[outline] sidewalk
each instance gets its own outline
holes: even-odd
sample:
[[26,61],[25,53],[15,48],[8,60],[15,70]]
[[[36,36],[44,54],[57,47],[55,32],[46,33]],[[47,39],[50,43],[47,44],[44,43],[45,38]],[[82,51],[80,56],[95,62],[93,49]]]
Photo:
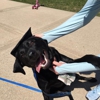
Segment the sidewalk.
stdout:
[[[32,5],[8,0],[4,0],[0,1],[0,49],[0,68],[1,66],[0,73],[0,77],[3,78],[28,85],[34,87],[38,89],[36,82],[33,77],[33,73],[32,73],[31,69],[25,67],[25,72],[26,70],[27,75],[17,74],[12,73],[14,61],[15,59],[10,54],[10,53],[12,49],[28,29],[30,27],[32,28],[32,32],[33,34],[42,33],[52,29],[56,27],[62,23],[75,13],[50,8],[42,7],[41,8],[40,6],[38,10],[32,10]],[[80,57],[86,54],[100,54],[100,17],[95,17],[88,25],[84,27],[73,33],[56,40],[49,45],[54,46],[60,51],[60,52],[68,56],[75,58]],[[0,100],[43,100],[42,95],[43,94],[33,91],[17,86],[13,84],[9,84],[8,82],[4,82],[0,80]],[[90,85],[93,89],[93,87],[98,83],[94,84],[84,82],[83,84],[75,84],[76,87],[73,92],[72,93],[75,100],[86,100],[85,97],[87,91],[84,89],[85,87],[87,90]],[[65,100],[69,98],[67,97],[63,97],[65,98],[59,98],[56,100]],[[95,73],[91,74],[87,76],[95,76]],[[79,86],[79,85],[84,88],[76,88]],[[100,75],[99,71],[98,74]],[[99,79],[98,84],[100,81]]]

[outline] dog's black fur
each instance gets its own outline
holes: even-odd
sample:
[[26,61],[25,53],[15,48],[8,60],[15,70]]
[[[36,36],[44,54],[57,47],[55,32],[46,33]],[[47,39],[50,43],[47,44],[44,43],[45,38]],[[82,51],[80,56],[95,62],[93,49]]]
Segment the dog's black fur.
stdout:
[[[20,72],[24,74],[25,74],[25,72],[23,68],[25,66],[27,66],[31,68],[35,71],[38,85],[39,87],[43,92],[44,100],[53,100],[53,98],[48,96],[48,95],[45,94],[51,94],[59,92],[62,92],[71,91],[66,88],[69,86],[67,86],[62,82],[57,79],[58,75],[54,74],[53,72],[48,69],[53,66],[52,63],[54,59],[54,58],[58,61],[63,61],[67,63],[80,62],[88,62],[92,64],[97,67],[100,67],[100,58],[96,56],[92,55],[87,55],[81,58],[74,60],[73,59],[66,56],[58,52],[55,48],[51,47],[49,47],[47,41],[40,38],[38,37],[32,36],[26,40],[18,46],[17,51],[15,53],[16,60],[14,64],[14,68],[13,72],[16,73],[16,72]],[[38,66],[41,61],[41,59],[46,59],[42,56],[45,55],[47,60],[47,61],[46,65],[42,68],[41,69],[39,73],[36,71],[36,67]],[[81,79],[86,80],[91,82],[95,82],[97,80],[94,78],[87,78],[77,75],[75,76],[78,76],[77,79]],[[73,100],[73,98],[70,94],[69,96],[70,100]]]

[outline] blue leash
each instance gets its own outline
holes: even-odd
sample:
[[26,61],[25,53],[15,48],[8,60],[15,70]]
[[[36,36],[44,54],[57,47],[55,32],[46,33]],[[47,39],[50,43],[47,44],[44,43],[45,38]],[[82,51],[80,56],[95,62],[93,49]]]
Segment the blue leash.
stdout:
[[67,96],[71,95],[71,92],[60,92],[52,94],[48,94],[44,92],[44,94],[45,94],[50,97],[55,98]]
[[[5,82],[9,83],[22,87],[35,91],[41,93],[42,91],[38,89],[24,84],[16,82],[3,78],[0,77],[0,80]],[[69,92],[61,92],[52,94],[48,94],[44,92],[44,94],[48,95],[47,96],[55,98],[65,96],[71,95],[71,93]]]
[[42,91],[38,89],[24,84],[16,82],[3,78],[0,77],[0,80],[5,82],[9,83],[22,87],[29,89],[34,91],[42,93],[40,92]]

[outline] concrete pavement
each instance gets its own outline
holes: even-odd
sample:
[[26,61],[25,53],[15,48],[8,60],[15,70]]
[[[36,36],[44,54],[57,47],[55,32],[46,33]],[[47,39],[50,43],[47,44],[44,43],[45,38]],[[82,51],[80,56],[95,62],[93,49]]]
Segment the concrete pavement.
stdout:
[[[30,26],[32,29],[33,34],[42,33],[54,28],[62,23],[75,13],[50,8],[42,7],[41,8],[40,6],[38,10],[32,10],[32,5],[8,0],[2,0],[0,4],[0,77],[3,78],[28,85],[33,87],[38,88],[35,80],[34,80],[32,71],[28,68],[25,68],[27,75],[18,74],[14,74],[12,71],[13,69],[14,57],[11,56],[10,53],[12,49],[28,29]],[[82,56],[86,54],[100,54],[100,45],[99,47],[100,41],[100,17],[95,17],[89,24],[73,33],[56,40],[54,42],[50,43],[50,45],[55,46],[60,52],[69,56],[75,58]],[[6,82],[0,80],[0,100],[43,100],[41,93],[40,93],[23,88],[10,83]],[[75,84],[75,88],[76,87],[72,93],[74,97],[75,100],[86,100],[85,96],[89,87],[93,88],[94,86],[100,82],[99,78],[98,79],[98,83],[92,84],[84,82],[83,83]],[[92,74],[86,76],[90,77],[88,76],[94,76],[98,77],[97,75],[100,74],[99,72],[95,73],[90,73]],[[59,100],[65,100],[69,97],[65,97],[63,98],[56,99]]]

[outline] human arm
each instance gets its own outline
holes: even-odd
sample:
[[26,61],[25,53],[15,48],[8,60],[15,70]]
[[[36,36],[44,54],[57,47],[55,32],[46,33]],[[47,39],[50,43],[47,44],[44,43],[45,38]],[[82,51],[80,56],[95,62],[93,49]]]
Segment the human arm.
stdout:
[[74,60],[74,62],[73,63],[69,63],[59,62],[53,61],[53,66],[54,64],[53,69],[54,69],[53,72],[57,74],[73,73],[82,72],[91,71],[100,70],[100,55],[95,56],[93,55],[86,55],[78,59]]
[[47,40],[48,42],[49,43],[56,39],[68,34],[74,32],[76,30],[77,30],[82,27],[88,24],[96,15],[100,10],[100,0],[87,0],[86,4],[84,6],[81,10],[66,21],[62,24],[56,28],[52,30],[46,32],[42,34],[42,38]]
[[[76,30],[88,24],[96,15],[100,10],[100,0],[87,0],[87,1],[83,8],[77,13],[69,19],[66,21],[61,25],[54,29],[49,31],[42,34],[41,35],[42,38],[47,40],[48,42],[49,43],[56,39],[60,37],[68,34],[75,31]],[[55,70],[56,72],[61,73],[60,71],[73,72],[71,73],[78,72],[88,71],[99,70],[91,64],[90,64],[86,62],[80,62],[80,63],[64,64],[59,67],[56,67]]]
[[56,74],[60,74],[71,73],[84,72],[91,71],[100,70],[100,69],[91,64],[86,62],[74,63],[63,63],[63,64],[59,62],[54,61],[53,63],[54,65],[53,69],[54,67],[54,71],[52,71]]

